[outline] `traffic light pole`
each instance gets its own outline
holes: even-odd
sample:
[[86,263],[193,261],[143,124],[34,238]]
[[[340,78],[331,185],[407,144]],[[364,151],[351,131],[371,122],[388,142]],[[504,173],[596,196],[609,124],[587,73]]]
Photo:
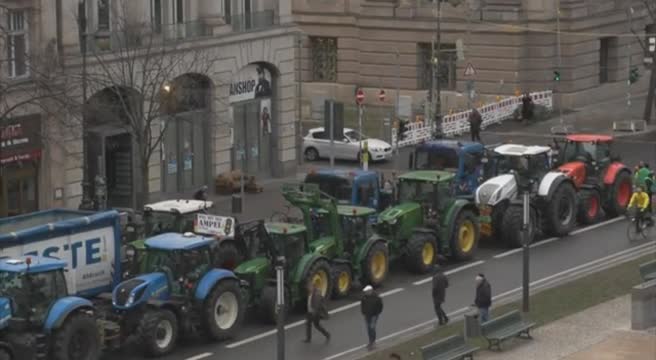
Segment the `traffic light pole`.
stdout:
[[276,299],[277,327],[277,360],[285,360],[285,331],[284,327],[285,321],[285,302],[284,279],[285,257],[278,257],[275,269],[276,271],[276,282],[277,294]]
[[[393,126],[393,124],[398,123],[399,119],[400,94],[400,54],[397,48],[396,56],[397,60],[397,70],[396,93],[395,115],[393,121],[389,123]],[[399,142],[399,138],[398,125],[397,127],[397,135],[395,141],[395,150],[396,154],[395,161],[395,170],[400,171],[400,155]]]
[[530,200],[529,189],[523,189],[523,225],[522,229],[523,255],[522,300],[522,310],[525,314],[529,312],[529,301],[530,297],[529,293],[530,279],[530,258],[529,260],[530,252],[530,231],[529,233],[530,225]]
[[439,69],[440,64],[441,46],[441,5],[442,1],[440,0],[437,3],[436,40],[436,59],[434,64],[435,70],[436,95],[435,118],[435,131],[438,138],[442,138],[442,127],[441,104],[441,85]]
[[[560,4],[561,4],[560,0],[557,0],[556,7],[557,17],[556,21],[557,29],[557,46],[558,68],[558,76],[560,77],[560,72],[562,68],[561,39],[561,35],[560,12]],[[558,80],[558,91],[560,100],[559,109],[559,121],[562,126],[563,123],[563,101],[562,86],[560,83],[560,78]]]

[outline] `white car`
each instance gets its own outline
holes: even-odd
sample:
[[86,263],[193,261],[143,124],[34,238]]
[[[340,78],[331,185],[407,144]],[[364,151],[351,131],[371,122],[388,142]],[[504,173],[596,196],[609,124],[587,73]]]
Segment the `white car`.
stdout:
[[[380,161],[392,158],[392,147],[388,142],[373,138],[368,138],[357,131],[349,128],[344,128],[344,133],[343,138],[334,138],[334,155],[335,159],[351,160],[360,160],[361,141],[366,141],[367,143],[370,161]],[[312,161],[330,157],[330,140],[329,133],[322,127],[310,129],[308,133],[303,140],[303,148],[304,154],[307,160]]]

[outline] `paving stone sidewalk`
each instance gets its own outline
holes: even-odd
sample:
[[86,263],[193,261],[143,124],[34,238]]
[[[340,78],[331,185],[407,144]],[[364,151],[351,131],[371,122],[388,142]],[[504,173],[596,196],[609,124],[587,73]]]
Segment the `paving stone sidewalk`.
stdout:
[[538,328],[533,331],[533,340],[527,340],[515,339],[503,344],[503,352],[482,351],[476,354],[475,358],[481,360],[609,360],[641,360],[656,359],[656,331],[631,331],[630,326],[630,296],[627,295],[594,307]]

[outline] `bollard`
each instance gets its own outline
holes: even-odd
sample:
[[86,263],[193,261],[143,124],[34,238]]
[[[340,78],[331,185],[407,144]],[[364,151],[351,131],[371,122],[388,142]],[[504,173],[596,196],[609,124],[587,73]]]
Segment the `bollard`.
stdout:
[[232,197],[232,213],[235,214],[241,214],[242,212],[242,199],[241,195],[233,194]]
[[635,286],[632,288],[631,295],[631,328],[634,330],[644,330],[656,326],[656,279],[654,279]]

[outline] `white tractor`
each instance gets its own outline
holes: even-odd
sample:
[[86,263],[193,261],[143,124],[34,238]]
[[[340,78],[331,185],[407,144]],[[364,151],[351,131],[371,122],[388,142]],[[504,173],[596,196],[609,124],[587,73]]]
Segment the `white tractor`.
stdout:
[[506,144],[494,148],[494,157],[498,175],[481,184],[476,191],[475,199],[481,214],[481,235],[494,237],[513,247],[521,246],[523,242],[521,234],[523,219],[522,199],[518,184],[529,190],[531,201],[529,243],[534,240],[538,230],[549,236],[563,236],[571,232],[576,224],[577,204],[576,189],[571,179],[561,172],[552,170],[552,149],[547,146],[528,146],[513,144]]

